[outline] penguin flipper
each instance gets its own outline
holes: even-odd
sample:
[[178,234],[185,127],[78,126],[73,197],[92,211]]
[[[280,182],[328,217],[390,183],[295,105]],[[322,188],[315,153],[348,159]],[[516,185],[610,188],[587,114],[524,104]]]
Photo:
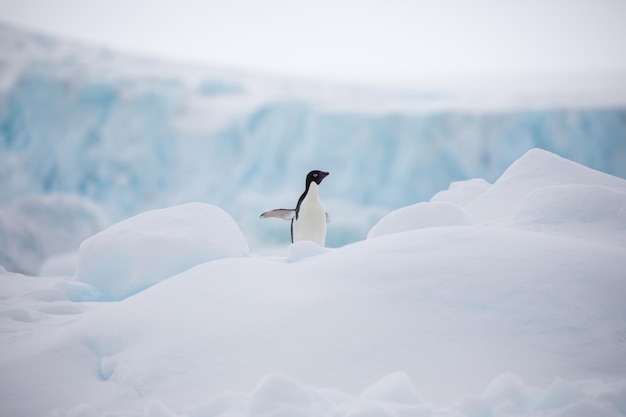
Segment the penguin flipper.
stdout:
[[275,209],[262,213],[259,218],[278,218],[286,220],[292,220],[295,216],[295,209]]
[[326,213],[325,211],[326,221],[327,224],[330,223],[330,217],[327,211]]

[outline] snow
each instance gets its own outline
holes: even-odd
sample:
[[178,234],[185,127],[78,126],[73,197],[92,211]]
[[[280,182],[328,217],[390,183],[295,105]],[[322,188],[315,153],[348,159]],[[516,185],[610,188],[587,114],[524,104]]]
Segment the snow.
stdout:
[[[537,148],[521,156],[493,185],[477,180],[454,183],[434,201],[390,212],[376,236],[330,250],[305,241],[287,247],[286,255],[248,255],[247,244],[234,220],[219,207],[196,203],[149,211],[120,222],[85,240],[79,249],[77,275],[30,277],[0,269],[0,409],[5,416],[324,416],[343,417],[368,416],[626,416],[625,306],[626,228],[624,221],[625,180],[606,175]],[[481,221],[453,223],[468,207]],[[399,212],[420,227],[403,227]],[[487,201],[506,208],[496,211]]]
[[116,224],[86,239],[78,248],[77,277],[80,281],[93,285],[117,300],[127,297],[150,286],[199,264],[222,258],[247,256],[249,252],[248,244],[238,226],[228,214],[218,207],[200,203],[191,203],[183,205],[145,212]]
[[436,193],[430,200],[434,202],[439,201],[445,201],[453,203],[463,207],[470,202],[474,200],[485,192],[492,185],[483,179],[478,178],[476,179],[472,179],[461,181],[451,183],[448,189]]
[[531,191],[548,185],[570,184],[608,186],[619,192],[626,192],[626,188],[623,181],[610,175],[592,170],[588,168],[562,158],[556,159],[551,155],[538,149],[529,150],[529,157],[519,159],[507,169],[489,190],[470,203],[465,206],[474,221],[479,222],[512,216]]
[[590,185],[568,184],[569,185],[552,186],[536,189],[529,193],[522,203],[517,215],[531,222],[560,223],[571,221],[582,223],[608,223],[620,229],[626,229],[626,190],[616,190],[612,188],[596,185]]
[[98,206],[92,202],[79,196],[66,194],[55,194],[43,195],[39,194],[21,197],[10,203],[0,206],[0,264],[12,271],[21,271],[33,275],[37,273],[39,265],[47,258],[67,252],[76,250],[81,241],[105,227],[110,221],[106,213]]
[[78,257],[78,252],[69,252],[58,255],[47,257],[40,267],[37,276],[73,276],[75,273],[75,269]]
[[[468,95],[447,91],[385,91],[278,80],[240,72],[177,65],[136,58],[0,27],[0,416],[350,417],[381,416],[495,417],[626,416],[626,186],[625,97],[618,87],[607,102],[591,91],[578,97],[545,90],[533,97]],[[303,173],[316,168],[334,172],[319,191],[331,218],[328,249],[307,241],[289,245],[288,227],[257,219],[269,207],[292,207],[304,184]]]
[[288,248],[287,260],[291,262],[295,262],[303,259],[309,257],[319,255],[325,253],[330,250],[321,246],[314,242],[310,241],[302,241],[291,244]]
[[[333,222],[325,244],[334,248],[363,239],[382,214],[426,200],[452,183],[477,178],[493,183],[506,168],[531,148],[541,148],[615,176],[626,178],[625,76],[601,77],[598,89],[591,76],[579,80],[560,77],[552,83],[541,79],[540,88],[529,88],[528,83],[494,80],[463,86],[427,85],[419,89],[390,89],[324,84],[303,80],[286,80],[232,70],[155,61],[31,34],[0,25],[0,204],[9,204],[26,195],[60,193],[77,194],[99,205],[116,222],[148,210],[198,201],[216,205],[228,212],[243,230],[253,251],[271,254],[273,247],[289,245],[290,233],[278,233],[278,224],[259,222],[256,215],[272,207],[293,207],[303,190],[306,171],[321,169],[332,172],[319,191]],[[9,270],[31,274],[38,272],[42,256],[21,251],[23,260],[6,266]],[[350,209],[351,215],[334,215]],[[448,201],[464,207],[462,201]]]
[[467,225],[471,224],[471,220],[464,209],[452,203],[446,202],[424,202],[396,210],[384,217],[370,229],[367,238],[371,238],[404,231],[408,231],[421,228],[433,227]]

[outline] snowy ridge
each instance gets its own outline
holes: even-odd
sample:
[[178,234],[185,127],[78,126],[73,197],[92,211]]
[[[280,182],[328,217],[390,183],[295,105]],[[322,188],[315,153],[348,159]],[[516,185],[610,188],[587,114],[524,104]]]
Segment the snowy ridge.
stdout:
[[[99,416],[308,416],[312,417],[403,416],[612,416],[626,416],[625,313],[626,223],[624,219],[625,180],[606,175],[542,150],[531,150],[516,162],[492,186],[478,179],[454,184],[431,201],[382,219],[376,236],[340,248],[326,249],[302,242],[289,248],[288,256],[249,256],[240,231],[224,211],[204,204],[183,205],[131,217],[84,241],[99,255],[94,259],[82,250],[78,255],[79,270],[75,276],[34,278],[0,270],[0,410],[2,415]],[[171,224],[234,244],[230,257],[201,258],[223,250],[189,232],[172,234]],[[151,258],[159,265],[139,262],[124,273],[125,260]],[[120,301],[111,301],[111,288],[127,289]],[[103,279],[93,280],[81,271],[96,267]],[[483,198],[488,195],[492,205],[506,205],[506,212],[493,211]],[[484,222],[457,222],[461,213]],[[190,262],[175,262],[190,253],[201,253]],[[441,214],[441,206],[455,210]]]
[[[237,71],[155,61],[30,34],[2,26],[0,35],[0,204],[7,204],[29,194],[73,193],[100,204],[112,220],[118,221],[147,210],[198,201],[220,206],[234,217],[254,250],[289,245],[289,232],[282,233],[275,223],[259,222],[255,214],[279,205],[293,206],[302,189],[303,177],[311,169],[324,169],[334,174],[322,189],[322,198],[334,221],[326,242],[333,248],[365,238],[370,227],[387,211],[425,201],[452,182],[480,177],[492,183],[516,159],[535,146],[618,177],[626,177],[625,77],[614,77],[605,85],[596,86],[593,80],[579,80],[553,90],[554,82],[535,89],[515,82],[492,85],[473,84],[471,90],[426,84],[423,90],[389,90],[285,80]],[[17,270],[30,273],[40,266],[35,262]],[[506,90],[505,85],[524,86]]]
[[[521,158],[509,167],[495,183],[484,194],[468,205],[468,211],[472,214],[475,221],[480,222],[514,215],[516,210],[520,209],[520,205],[524,199],[528,197],[531,191],[549,186],[568,185],[600,185],[608,187],[622,193],[626,192],[624,181],[607,174],[592,170],[562,158],[554,158],[554,156],[537,149],[529,151],[530,156]],[[552,191],[566,191],[561,188],[553,188]]]

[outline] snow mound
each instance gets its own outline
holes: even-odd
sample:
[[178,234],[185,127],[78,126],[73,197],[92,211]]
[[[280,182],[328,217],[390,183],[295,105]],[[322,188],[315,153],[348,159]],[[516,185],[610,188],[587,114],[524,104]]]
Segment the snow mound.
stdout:
[[248,245],[238,226],[228,214],[218,207],[200,203],[190,203],[173,207],[145,212],[116,224],[84,241],[80,246],[78,255],[77,274],[79,280],[92,285],[107,293],[114,299],[122,299],[199,264],[222,258],[247,256],[249,252]]
[[419,203],[398,209],[390,213],[371,228],[367,236],[368,239],[389,234],[425,228],[433,227],[467,225],[472,223],[469,217],[463,208],[455,204],[441,201],[442,202],[429,202]]
[[[512,417],[530,416],[538,417],[578,416],[611,417],[624,416],[626,381],[607,383],[596,381],[577,382],[557,379],[546,389],[529,386],[515,373],[505,373],[494,379],[480,396],[468,396],[455,403],[440,407],[424,401],[414,388],[410,379],[403,372],[397,372],[384,377],[368,387],[358,397],[338,391],[310,386],[294,378],[280,374],[268,374],[249,392],[226,392],[212,397],[202,403],[187,407],[180,413],[169,408],[159,401],[153,400],[145,407],[143,416],[198,417],[210,416],[223,417],[372,417],[425,417],[429,416],[452,417],[470,417],[489,416]],[[96,410],[90,410],[94,415],[98,415]]]
[[491,184],[485,180],[480,178],[467,180],[452,182],[447,190],[440,191],[431,198],[431,202],[448,202],[456,204],[463,207],[476,199],[491,187]]
[[302,383],[292,378],[278,374],[271,374],[262,379],[252,392],[246,407],[246,414],[253,416],[261,416],[300,415],[304,416],[311,415],[315,405],[311,394]]
[[622,229],[626,229],[626,192],[622,192],[613,188],[595,185],[559,185],[536,189],[530,192],[523,201],[516,217],[532,222],[541,223],[563,223],[568,222],[591,223],[607,223]]
[[506,218],[515,215],[528,195],[535,190],[541,188],[560,185],[579,185],[602,186],[611,188],[617,191],[626,192],[626,181],[622,179],[597,171],[561,157],[553,153],[539,149],[531,149],[511,165],[490,188],[479,197],[465,207],[472,219],[478,223]]
[[[193,204],[145,213],[94,235],[80,247],[78,277],[28,277],[18,274],[0,274],[0,372],[5,378],[1,415],[184,416],[334,417],[623,416],[626,411],[626,364],[623,360],[626,246],[611,243],[622,238],[623,183],[574,165],[568,174],[577,182],[555,181],[566,167],[547,153],[536,152],[526,156],[529,167],[543,159],[545,180],[531,184],[509,219],[459,227],[429,227],[362,241],[317,255],[321,249],[304,241],[291,247],[289,258],[252,256],[205,262],[218,249],[205,242],[219,239],[220,256],[227,252],[222,246],[231,240],[230,257],[248,252],[237,226],[220,208]],[[451,202],[437,201],[405,208],[430,226],[447,209],[459,215],[465,211]],[[161,279],[158,285],[117,303],[91,302],[126,296]],[[601,243],[578,235],[585,228],[607,236]],[[535,170],[529,168],[518,183],[532,182]],[[507,192],[500,193],[494,204],[507,204]],[[496,184],[467,206],[478,203]],[[455,188],[472,187],[471,183],[459,183]]]
[[76,250],[83,240],[104,228],[109,222],[108,218],[100,208],[89,200],[75,195],[57,194],[48,195],[34,195],[23,197],[9,204],[0,207],[0,263],[9,271],[19,272],[29,275],[36,275],[43,260],[51,256]]
[[612,383],[603,383],[599,381],[567,381],[557,377],[547,389],[542,389],[526,385],[518,375],[509,372],[501,375],[489,384],[480,397],[466,397],[457,404],[459,415],[468,417],[484,415],[513,416],[537,416],[546,417],[569,416],[626,416],[626,381],[622,380]]
[[302,241],[291,244],[288,249],[288,256],[287,258],[289,262],[296,262],[305,258],[318,255],[325,253],[329,251],[329,249],[320,246],[314,242],[310,241]]
[[381,379],[364,390],[360,396],[363,399],[378,401],[392,402],[398,404],[419,404],[424,403],[424,399],[413,386],[412,382],[406,373],[402,372],[395,372]]

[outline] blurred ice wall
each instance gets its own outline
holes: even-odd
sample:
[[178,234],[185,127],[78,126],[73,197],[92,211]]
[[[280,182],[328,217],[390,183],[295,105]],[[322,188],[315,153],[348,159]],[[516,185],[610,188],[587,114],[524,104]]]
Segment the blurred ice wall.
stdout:
[[311,168],[332,172],[322,185],[321,196],[332,216],[327,245],[338,246],[364,237],[370,226],[389,210],[425,200],[454,181],[478,177],[494,182],[507,166],[530,148],[540,147],[593,168],[626,178],[626,106],[551,105],[473,107],[470,102],[458,107],[447,94],[372,91],[276,80],[243,73],[156,62],[66,43],[0,27],[0,205],[30,194],[68,193],[83,196],[101,205],[115,221],[145,210],[191,201],[203,201],[221,206],[237,220],[255,249],[267,245],[283,245],[289,242],[289,225],[257,219],[260,213],[271,208],[293,207],[304,187],[304,177]]

